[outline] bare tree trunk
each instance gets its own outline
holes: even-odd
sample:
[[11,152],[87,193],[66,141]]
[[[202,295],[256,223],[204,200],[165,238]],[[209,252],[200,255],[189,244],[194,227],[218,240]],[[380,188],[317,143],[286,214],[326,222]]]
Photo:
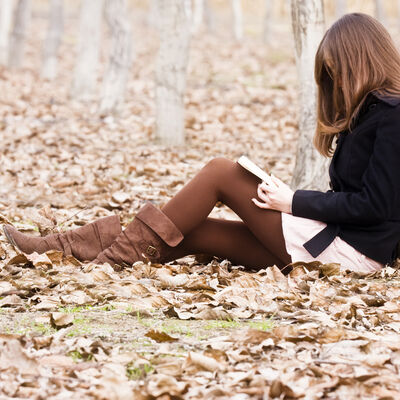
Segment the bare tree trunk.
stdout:
[[0,65],[5,65],[8,63],[9,51],[9,46],[10,32],[13,18],[14,0],[1,0],[0,3]]
[[200,29],[203,23],[204,19],[204,12],[205,0],[194,0],[193,16],[192,31],[193,33],[197,33]]
[[243,16],[241,0],[231,0],[233,17],[233,28],[234,38],[239,41],[243,39]]
[[268,43],[270,38],[271,27],[273,8],[273,4],[274,0],[264,0],[265,8],[264,14],[263,33],[263,41],[264,43]]
[[71,92],[71,96],[76,99],[87,100],[93,95],[96,86],[97,76],[97,70],[99,58],[99,54],[101,30],[102,13],[103,7],[103,0],[81,0],[79,37],[77,47],[76,62]]
[[398,28],[400,28],[400,0],[398,0],[397,3],[397,8],[398,24]]
[[338,19],[342,17],[346,12],[347,7],[346,2],[346,0],[336,0],[336,10],[335,8],[336,19]]
[[156,134],[161,143],[167,145],[180,145],[184,143],[184,97],[186,82],[186,74],[190,37],[190,20],[184,3],[180,0],[160,0],[159,4],[160,12],[160,46],[156,66]]
[[204,16],[206,25],[209,31],[214,31],[215,25],[215,21],[213,11],[209,2],[209,0],[205,0],[204,7]]
[[63,31],[63,0],[51,0],[50,9],[48,30],[44,45],[43,56],[42,77],[51,80],[55,79],[57,72],[57,54]]
[[150,0],[150,2],[148,12],[147,22],[149,26],[153,28],[158,29],[159,19],[158,0]]
[[299,83],[299,103],[300,107],[299,114],[300,117],[299,124],[300,135],[297,149],[296,162],[291,187],[296,188],[327,190],[328,185],[328,168],[329,160],[321,156],[314,147],[312,142],[316,127],[316,85],[314,79],[314,64],[315,54],[324,31],[324,21],[323,4],[322,0],[292,0],[292,28],[293,28]]
[[382,23],[384,24],[385,22],[385,14],[382,0],[375,0],[375,13],[376,19],[377,19]]
[[31,18],[31,0],[19,0],[16,7],[15,12],[14,24],[11,36],[9,51],[9,68],[18,68],[22,65],[24,54],[25,41],[27,33]]
[[99,111],[101,115],[105,115],[116,110],[119,105],[124,102],[124,96],[128,78],[129,71],[132,59],[132,34],[129,22],[129,18],[126,18],[127,12],[127,4],[126,0],[106,0],[105,7],[105,13],[107,22],[110,28],[112,41],[108,68],[103,81],[103,93]]
[[192,0],[183,0],[184,9],[188,19],[191,21],[193,17],[193,13]]

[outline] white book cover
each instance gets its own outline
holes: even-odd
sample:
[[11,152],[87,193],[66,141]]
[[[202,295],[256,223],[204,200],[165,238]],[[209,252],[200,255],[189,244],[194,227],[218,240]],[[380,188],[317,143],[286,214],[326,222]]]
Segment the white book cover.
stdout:
[[273,183],[270,175],[253,162],[247,157],[243,155],[237,161],[237,163],[247,170],[255,175],[268,184],[274,185],[274,183]]

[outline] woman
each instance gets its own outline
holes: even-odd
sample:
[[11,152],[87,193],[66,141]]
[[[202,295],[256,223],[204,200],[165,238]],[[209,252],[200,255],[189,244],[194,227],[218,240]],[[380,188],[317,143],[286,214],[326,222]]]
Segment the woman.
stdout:
[[[279,179],[274,178],[275,185],[263,183],[236,163],[222,158],[212,160],[173,198],[160,210],[149,203],[145,205],[122,233],[117,217],[109,217],[72,231],[40,238],[24,235],[11,226],[3,227],[11,243],[26,253],[59,249],[80,259],[115,265],[130,265],[137,261],[167,262],[189,254],[204,253],[225,258],[247,267],[260,268],[275,264],[281,268],[294,261],[340,262],[343,266],[358,271],[371,272],[396,259],[395,251],[400,235],[400,56],[388,33],[380,23],[365,14],[348,14],[336,22],[326,33],[320,44],[315,60],[315,77],[318,88],[318,122],[314,144],[324,156],[334,155],[330,166],[331,190],[327,192],[304,190],[293,191]],[[231,221],[207,218],[218,200],[232,209],[243,221]]]

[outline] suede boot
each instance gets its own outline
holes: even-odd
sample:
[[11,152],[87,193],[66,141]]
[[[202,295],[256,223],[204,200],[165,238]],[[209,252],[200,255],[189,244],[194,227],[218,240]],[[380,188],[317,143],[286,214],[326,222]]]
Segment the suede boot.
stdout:
[[183,235],[171,220],[160,210],[148,202],[138,213],[133,220],[128,226],[116,239],[111,246],[98,255],[94,262],[99,264],[108,263],[113,266],[129,266],[138,261],[150,261],[154,263],[161,263],[166,260],[173,247],[177,246],[183,239]]
[[97,257],[101,252],[112,244],[115,239],[122,231],[119,216],[114,215],[108,217],[100,218],[94,222],[78,228],[58,234],[53,234],[42,237],[33,236],[19,232],[16,228],[10,225],[4,225],[3,230],[10,243],[23,252],[27,254],[35,252],[40,254],[50,250],[56,250],[63,251],[65,255],[72,255],[80,261],[91,261]]

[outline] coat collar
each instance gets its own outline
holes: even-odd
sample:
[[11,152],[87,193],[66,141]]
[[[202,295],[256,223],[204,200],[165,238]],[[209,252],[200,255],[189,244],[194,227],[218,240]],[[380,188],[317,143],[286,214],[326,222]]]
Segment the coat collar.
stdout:
[[384,94],[380,94],[376,92],[372,92],[371,94],[377,99],[389,105],[394,107],[400,104],[400,96],[396,96]]

